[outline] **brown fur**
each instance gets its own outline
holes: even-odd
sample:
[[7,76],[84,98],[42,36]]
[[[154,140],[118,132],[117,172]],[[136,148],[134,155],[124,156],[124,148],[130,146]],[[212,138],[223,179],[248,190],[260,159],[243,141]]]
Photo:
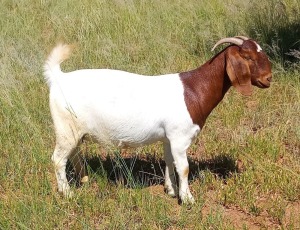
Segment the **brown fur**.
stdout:
[[180,77],[184,86],[184,97],[187,108],[194,123],[199,125],[202,128],[208,116],[223,98],[225,94],[232,84],[242,95],[251,95],[252,91],[252,84],[261,88],[266,88],[270,86],[271,76],[271,65],[266,55],[261,51],[257,53],[257,46],[253,40],[247,40],[240,46],[233,45],[226,48],[210,60],[203,65],[196,69],[191,71],[180,73]]

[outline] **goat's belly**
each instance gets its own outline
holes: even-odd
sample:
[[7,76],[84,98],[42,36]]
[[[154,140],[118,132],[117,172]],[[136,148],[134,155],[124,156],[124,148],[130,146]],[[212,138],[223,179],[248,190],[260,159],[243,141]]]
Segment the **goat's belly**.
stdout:
[[160,141],[163,141],[165,137],[161,135],[153,134],[155,135],[145,135],[145,133],[142,133],[144,134],[138,136],[124,137],[117,137],[112,139],[111,142],[116,146],[121,148],[136,147],[147,145]]
[[157,125],[143,124],[138,124],[130,122],[121,123],[113,122],[109,124],[107,123],[103,124],[99,123],[96,126],[90,127],[87,133],[93,136],[94,139],[101,143],[117,146],[122,148],[131,147],[136,147],[150,144],[154,143],[158,141],[163,141],[166,137],[164,128]]

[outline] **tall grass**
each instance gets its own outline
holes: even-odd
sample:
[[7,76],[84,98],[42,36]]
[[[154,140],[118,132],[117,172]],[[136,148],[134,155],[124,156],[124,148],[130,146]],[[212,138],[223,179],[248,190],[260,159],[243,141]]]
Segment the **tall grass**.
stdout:
[[[300,51],[300,40],[299,36],[300,32],[300,17],[299,13],[300,9],[300,5],[299,1],[289,0],[291,1],[270,1],[260,2],[254,1],[250,8],[248,17],[252,19],[247,22],[247,32],[251,35],[256,37],[263,41],[267,45],[265,47],[270,56],[275,60],[286,67],[292,63],[300,60],[290,51],[296,50]],[[254,14],[251,12],[257,12]]]
[[[297,0],[255,2],[257,1],[217,0],[192,1],[124,0],[60,1],[54,0],[26,1],[2,0],[0,12],[0,137],[0,229],[202,229],[226,229],[251,227],[252,222],[228,217],[224,208],[235,210],[241,215],[251,216],[260,227],[298,227],[297,218],[286,221],[286,205],[299,202],[300,186],[300,103],[299,61],[294,55],[292,59],[285,53],[299,50],[299,4]],[[79,149],[86,158],[91,179],[87,185],[76,189],[76,196],[70,200],[63,199],[56,193],[56,181],[50,157],[52,153],[55,139],[48,104],[48,90],[42,76],[44,60],[50,49],[60,40],[75,44],[76,48],[70,60],[63,64],[63,69],[67,71],[82,68],[111,68],[151,75],[183,71],[195,68],[213,55],[210,50],[212,46],[220,37],[246,34],[256,39],[268,53],[273,64],[274,82],[269,90],[256,90],[251,98],[242,97],[232,89],[210,117],[199,138],[189,150],[191,170],[191,187],[197,202],[191,209],[177,204],[177,199],[168,198],[163,192],[163,166],[161,145],[149,146],[135,150],[127,150],[120,155],[113,156],[115,150],[88,142]],[[129,182],[128,187],[121,183],[112,183],[111,173],[114,181],[121,175]],[[261,221],[260,216],[268,218],[270,222]],[[241,162],[242,168],[235,163]],[[294,63],[287,68],[287,63]]]

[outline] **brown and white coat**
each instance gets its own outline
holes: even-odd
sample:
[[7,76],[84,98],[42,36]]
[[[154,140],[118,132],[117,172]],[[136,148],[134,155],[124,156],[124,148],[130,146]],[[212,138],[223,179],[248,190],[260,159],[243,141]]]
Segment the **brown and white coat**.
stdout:
[[[244,37],[222,38],[215,46],[227,42],[231,44],[197,69],[181,73],[156,76],[145,76],[117,70],[101,69],[86,69],[63,73],[60,68],[60,63],[69,57],[70,47],[66,45],[60,44],[53,49],[46,62],[44,74],[50,89],[50,107],[56,134],[56,144],[52,159],[54,163],[58,186],[58,190],[66,196],[70,196],[71,192],[66,177],[65,169],[67,160],[70,159],[83,182],[87,181],[87,176],[82,159],[74,151],[82,138],[87,134],[91,135],[95,141],[104,144],[112,144],[122,147],[134,147],[161,141],[164,146],[164,155],[166,163],[165,178],[165,187],[168,194],[175,196],[178,192],[180,198],[183,202],[192,203],[194,199],[189,189],[188,182],[189,168],[186,151],[205,123],[206,118],[222,99],[232,84],[243,95],[250,95],[252,91],[251,84],[265,89],[270,86],[271,76],[271,68],[269,60],[255,41]],[[177,189],[175,178],[175,168],[179,178],[179,189]]]

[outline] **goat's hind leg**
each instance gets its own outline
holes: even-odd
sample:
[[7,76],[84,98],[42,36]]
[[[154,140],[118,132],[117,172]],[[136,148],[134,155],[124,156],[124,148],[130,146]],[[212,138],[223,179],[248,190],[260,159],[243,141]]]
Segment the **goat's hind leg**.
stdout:
[[171,151],[170,143],[169,142],[165,142],[167,143],[164,143],[164,157],[166,165],[165,174],[165,184],[164,186],[166,193],[172,197],[174,197],[177,195],[178,191],[176,181],[175,173],[174,160]]
[[64,195],[66,197],[70,197],[72,196],[66,175],[66,167],[67,161],[69,157],[74,151],[76,148],[77,144],[76,142],[72,143],[67,142],[57,141],[54,152],[51,159],[52,159],[54,165],[56,177],[58,185],[58,191]]

